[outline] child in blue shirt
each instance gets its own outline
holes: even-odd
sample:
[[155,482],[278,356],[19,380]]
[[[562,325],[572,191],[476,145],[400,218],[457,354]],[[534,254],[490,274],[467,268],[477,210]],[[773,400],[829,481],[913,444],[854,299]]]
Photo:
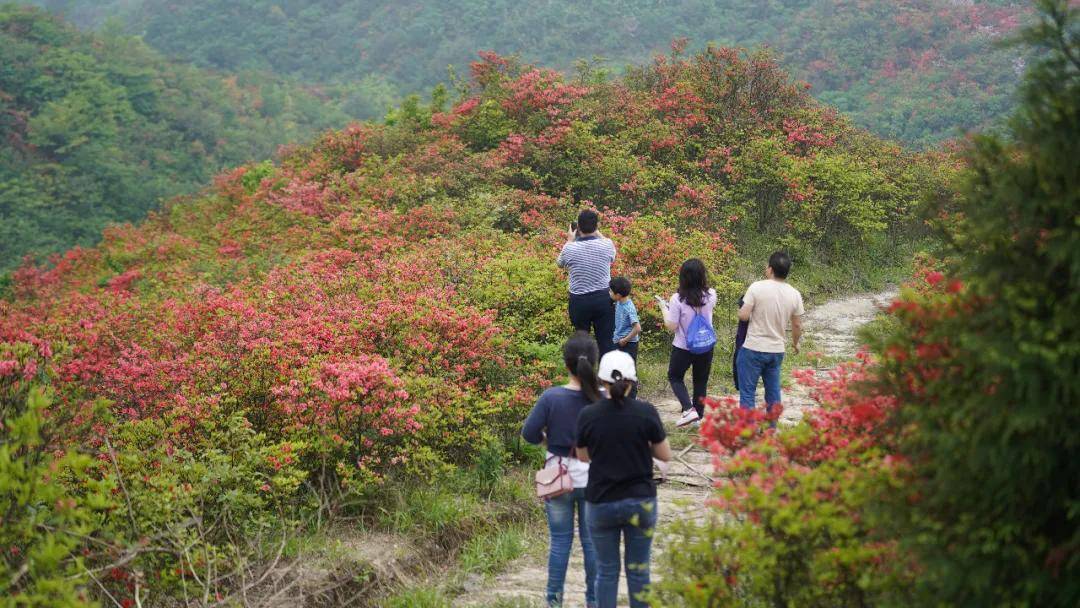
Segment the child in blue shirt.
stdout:
[[[641,329],[640,321],[636,307],[630,297],[631,287],[630,281],[624,277],[614,277],[609,284],[609,294],[612,300],[616,302],[615,309],[615,322],[613,334],[613,343],[614,347],[631,355],[636,365]],[[636,382],[630,394],[630,398],[636,398],[637,388]]]

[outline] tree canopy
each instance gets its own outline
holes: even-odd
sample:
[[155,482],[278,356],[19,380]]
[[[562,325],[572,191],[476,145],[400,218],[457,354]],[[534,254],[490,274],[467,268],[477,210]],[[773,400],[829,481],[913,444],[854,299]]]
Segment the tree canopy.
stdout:
[[697,50],[712,42],[726,46],[770,46],[793,75],[810,83],[816,96],[880,135],[925,145],[992,124],[1013,108],[1012,94],[1025,60],[1018,52],[996,45],[1026,19],[1028,4],[1007,0],[739,0],[733,2],[629,0],[519,2],[515,0],[204,0],[184,2],[169,0],[38,0],[86,25],[99,25],[111,17],[124,19],[128,29],[168,55],[223,70],[265,69],[324,84],[336,84],[354,114],[381,117],[389,91],[401,96],[425,90],[445,78],[448,64],[464,68],[480,49],[519,55],[527,61],[568,70],[577,60],[602,55],[616,68],[646,61],[656,52],[665,52],[672,40],[686,37]]
[[45,255],[75,246],[95,244],[107,224],[139,220],[164,199],[193,192],[224,167],[272,156],[279,145],[313,136],[319,130],[347,123],[347,115],[295,84],[263,75],[226,75],[172,63],[137,40],[123,35],[87,35],[38,9],[0,5],[0,272],[14,267],[24,254]]

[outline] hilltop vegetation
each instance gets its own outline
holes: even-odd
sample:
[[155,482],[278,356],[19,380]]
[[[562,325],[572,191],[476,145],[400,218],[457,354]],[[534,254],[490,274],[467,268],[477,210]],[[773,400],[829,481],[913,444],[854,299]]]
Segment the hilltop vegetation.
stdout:
[[[742,287],[735,278],[749,253],[781,243],[792,251],[805,276],[827,265],[834,286],[900,260],[925,230],[914,209],[922,192],[949,198],[945,182],[957,165],[945,156],[914,154],[867,134],[816,102],[765,56],[712,47],[697,55],[672,54],[612,82],[589,70],[570,78],[488,53],[470,68],[471,81],[452,101],[439,89],[428,106],[411,99],[381,124],[358,124],[288,152],[279,165],[250,164],[222,174],[207,194],[160,210],[141,225],[112,228],[96,248],[72,250],[52,265],[20,267],[0,304],[0,392],[3,417],[22,430],[15,453],[40,465],[23,469],[17,481],[42,490],[9,508],[14,553],[4,553],[0,575],[6,581],[34,555],[49,552],[49,568],[15,584],[15,594],[108,592],[129,600],[142,589],[144,603],[187,594],[226,598],[251,580],[259,555],[244,539],[272,537],[304,514],[347,513],[375,526],[387,492],[411,479],[435,480],[484,459],[485,446],[508,446],[536,392],[557,376],[558,346],[567,331],[564,280],[553,262],[567,224],[581,206],[596,206],[620,250],[616,271],[631,276],[640,294],[671,292],[679,263],[692,255],[705,260],[722,301],[733,303]],[[29,533],[39,520],[80,536],[42,537]],[[93,587],[81,572],[110,564],[110,576]],[[64,447],[90,453],[95,459],[61,458]],[[642,305],[646,328],[657,328],[656,311]],[[49,421],[47,440],[33,436],[42,416]],[[733,319],[734,305],[716,319],[721,328]],[[47,384],[53,402],[32,392]]]
[[[93,245],[105,225],[139,220],[163,200],[204,187],[223,168],[271,156],[280,145],[305,140],[324,128],[343,125],[352,117],[382,117],[393,102],[445,80],[447,64],[468,65],[478,49],[491,48],[566,69],[579,57],[606,54],[609,64],[591,69],[613,71],[624,62],[643,62],[675,38],[688,36],[696,48],[711,39],[735,45],[768,45],[818,99],[838,108],[850,121],[889,137],[925,145],[968,129],[990,126],[1010,108],[1019,54],[994,46],[1020,23],[1025,10],[1009,2],[955,3],[941,0],[770,2],[709,3],[597,2],[586,8],[565,1],[512,6],[500,0],[456,0],[449,2],[270,2],[262,0],[204,0],[200,2],[47,0],[41,3],[86,25],[104,26],[100,34],[82,34],[37,12],[9,5],[0,10],[0,58],[7,67],[0,75],[0,272],[13,268],[24,253],[42,257],[76,245]],[[210,72],[169,62],[165,56],[219,71]],[[146,42],[119,35],[126,29]]]
[[162,200],[203,187],[223,168],[271,156],[280,145],[313,136],[318,130],[347,123],[346,115],[294,85],[270,77],[251,75],[222,75],[169,62],[141,42],[124,36],[84,34],[42,11],[8,4],[0,8],[0,273],[15,267],[23,254],[43,255],[97,242],[103,228],[110,223],[140,220]]
[[995,43],[1018,27],[1029,12],[1027,3],[1010,0],[740,0],[736,2],[630,0],[519,2],[512,0],[344,0],[324,1],[267,0],[135,1],[39,0],[85,25],[99,25],[110,17],[120,17],[151,45],[172,56],[219,69],[266,69],[312,82],[335,85],[353,114],[381,117],[387,95],[404,95],[424,90],[445,79],[447,65],[466,66],[480,48],[519,54],[528,61],[566,69],[580,58],[604,55],[617,69],[628,63],[640,63],[665,50],[672,39],[688,37],[698,49],[710,41],[729,46],[771,46],[794,76],[812,84],[815,96],[882,136],[925,145],[994,123],[1013,108],[1013,92],[1024,61],[1015,51],[998,48]]
[[1071,371],[1080,366],[1080,324],[1074,311],[1080,300],[1080,172],[1080,6],[1070,0],[1041,0],[1041,21],[1023,37],[1045,53],[1031,65],[1022,85],[1023,105],[1010,122],[1009,138],[980,135],[964,153],[971,167],[961,182],[957,199],[935,210],[933,223],[943,245],[938,259],[924,258],[916,275],[873,330],[864,334],[871,348],[824,378],[807,369],[798,374],[822,407],[809,410],[806,423],[776,434],[762,414],[719,399],[701,434],[716,453],[720,516],[681,526],[682,551],[668,551],[657,606],[801,606],[825,608],[879,606],[1013,606],[1072,607],[1080,603],[1080,485],[1061,481],[1079,478],[1080,382]]

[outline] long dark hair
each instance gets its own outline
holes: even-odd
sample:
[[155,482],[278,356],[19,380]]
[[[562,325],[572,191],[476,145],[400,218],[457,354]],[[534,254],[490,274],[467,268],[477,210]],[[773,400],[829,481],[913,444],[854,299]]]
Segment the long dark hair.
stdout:
[[709,288],[707,278],[707,272],[705,266],[701,260],[696,258],[692,258],[685,261],[680,268],[679,277],[679,287],[678,294],[681,301],[692,307],[700,307],[704,305],[707,298]]
[[564,363],[568,371],[579,380],[586,398],[591,402],[597,402],[600,398],[599,382],[595,370],[599,357],[597,342],[586,332],[578,330],[565,343],[563,347],[563,355]]

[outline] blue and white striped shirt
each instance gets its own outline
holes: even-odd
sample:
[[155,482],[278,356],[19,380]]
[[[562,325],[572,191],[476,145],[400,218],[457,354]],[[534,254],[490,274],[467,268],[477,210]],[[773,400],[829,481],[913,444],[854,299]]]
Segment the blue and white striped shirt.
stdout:
[[[613,342],[617,342],[631,333],[635,324],[640,323],[637,308],[629,297],[621,302],[616,302],[615,307],[615,326],[613,334]],[[637,343],[640,339],[640,334],[629,341]]]
[[558,267],[567,268],[569,272],[569,291],[573,296],[609,289],[611,264],[615,261],[616,251],[614,244],[610,239],[591,236],[580,238],[563,246],[557,261]]

